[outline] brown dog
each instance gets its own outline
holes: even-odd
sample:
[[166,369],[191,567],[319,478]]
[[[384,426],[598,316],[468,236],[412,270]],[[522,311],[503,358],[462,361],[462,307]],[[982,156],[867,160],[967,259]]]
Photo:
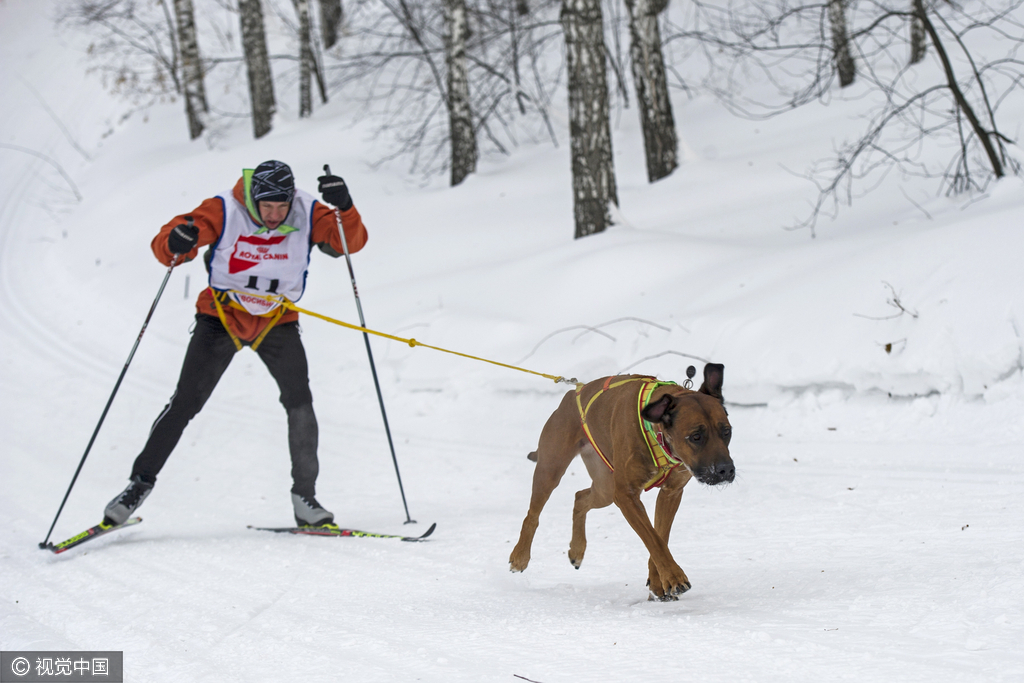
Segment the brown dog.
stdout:
[[[698,391],[636,375],[598,379],[567,393],[542,430],[537,451],[527,456],[536,463],[529,511],[523,523],[520,538],[509,559],[512,572],[524,571],[529,564],[531,547],[541,511],[572,460],[581,454],[593,485],[576,493],[569,559],[578,570],[586,549],[585,522],[588,511],[615,503],[650,552],[648,585],[655,598],[672,601],[692,586],[668,549],[669,533],[685,486],[692,477],[709,486],[734,480],[735,470],[728,448],[731,432],[721,393],[725,366],[708,363],[704,369],[704,381]],[[641,491],[660,485],[653,527],[640,498]]]

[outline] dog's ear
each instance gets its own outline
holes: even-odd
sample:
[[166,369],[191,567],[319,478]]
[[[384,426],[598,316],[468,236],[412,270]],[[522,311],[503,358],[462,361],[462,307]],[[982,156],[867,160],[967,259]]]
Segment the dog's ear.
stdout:
[[665,394],[659,399],[647,405],[641,412],[642,417],[646,420],[653,423],[662,423],[667,429],[672,426],[676,402],[674,397],[669,394]]
[[704,366],[704,380],[698,391],[724,402],[722,392],[722,388],[724,377],[724,364],[709,363]]

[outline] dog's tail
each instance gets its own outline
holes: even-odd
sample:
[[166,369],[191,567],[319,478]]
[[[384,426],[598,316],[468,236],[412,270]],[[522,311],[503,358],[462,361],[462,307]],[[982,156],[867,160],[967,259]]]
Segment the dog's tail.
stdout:
[[527,456],[528,460],[535,462],[537,462],[538,457],[536,451],[532,451],[534,452],[530,452]]

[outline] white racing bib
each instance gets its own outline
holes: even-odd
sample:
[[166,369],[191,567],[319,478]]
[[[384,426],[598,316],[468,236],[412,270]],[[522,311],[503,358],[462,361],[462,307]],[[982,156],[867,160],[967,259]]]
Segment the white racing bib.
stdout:
[[303,294],[309,261],[314,197],[300,190],[296,190],[290,211],[284,223],[275,230],[269,232],[251,219],[245,206],[237,201],[231,191],[217,195],[224,205],[224,226],[219,240],[215,245],[210,265],[209,284],[215,290],[228,291],[231,299],[253,315],[264,315],[275,310],[280,304],[260,297],[280,295],[291,301],[297,301]]

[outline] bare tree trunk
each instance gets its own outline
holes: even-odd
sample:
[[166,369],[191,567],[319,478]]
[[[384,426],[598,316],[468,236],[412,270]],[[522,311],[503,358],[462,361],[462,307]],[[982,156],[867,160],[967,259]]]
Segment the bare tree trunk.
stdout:
[[321,34],[324,46],[324,49],[329,49],[335,45],[337,41],[344,14],[341,0],[319,0],[321,28]]
[[910,64],[915,64],[919,62],[923,59],[926,52],[927,42],[926,43],[927,35],[921,16],[925,13],[922,0],[911,0],[912,8],[914,15],[911,20],[910,35]]
[[254,135],[258,139],[269,133],[272,127],[272,121],[276,108],[262,12],[260,0],[239,0],[239,8],[242,40],[245,54],[250,93]]
[[[160,0],[159,4],[162,10],[168,31],[168,36],[170,44],[170,59],[160,59],[161,63],[168,71],[174,86],[175,92],[182,95],[184,94],[179,74],[180,50],[177,39],[175,24],[170,10],[167,4],[166,0]],[[134,7],[129,6],[129,17],[134,17]],[[162,54],[162,49],[157,52]],[[151,30],[146,28],[147,33]],[[89,11],[93,8],[88,7]]]
[[451,151],[451,186],[459,185],[470,173],[475,172],[478,153],[472,120],[466,52],[466,41],[469,30],[465,0],[445,0],[445,11],[448,34],[447,38],[448,104],[450,127]]
[[512,75],[515,91],[515,97],[520,114],[525,116],[527,112],[525,104],[527,99],[522,87],[522,81],[520,69],[522,31],[520,23],[522,19],[529,11],[524,0],[517,0],[516,7],[509,7],[509,46],[510,50],[509,59],[512,70]]
[[845,13],[845,0],[828,0],[828,15],[831,28],[835,61],[839,75],[841,87],[845,87],[853,82],[855,78],[855,67],[849,45]]
[[607,64],[611,71],[614,81],[613,91],[617,91],[622,100],[623,108],[629,108],[629,93],[625,75],[626,67],[625,60],[622,55],[622,49],[618,27],[621,22],[618,13],[618,3],[614,0],[605,0],[606,4],[612,15],[609,20],[610,24],[615,27],[611,32],[611,47],[606,44]]
[[322,54],[318,51],[314,53],[314,58],[312,62],[313,74],[316,80],[322,104],[326,104],[328,102],[328,98],[320,64],[322,63]]
[[566,45],[575,227],[576,238],[604,231],[611,223],[609,203],[618,203],[612,154],[602,10],[600,0],[563,0],[561,18]]
[[[1004,176],[1003,166],[992,142],[992,136],[995,132],[991,133],[983,128],[973,109],[967,101],[953,71],[951,63],[942,43],[923,6],[919,6],[919,11],[918,15],[942,63],[949,87],[959,108],[967,118],[974,133],[978,138],[984,149],[992,166],[994,177],[999,178]],[[963,156],[966,157],[966,149]]]
[[[312,73],[317,85],[322,104],[326,104],[328,100],[323,74],[323,55],[322,34],[318,34],[317,23],[317,16],[310,7],[310,12],[311,35]],[[322,16],[320,25],[322,28]]]
[[311,41],[311,25],[309,7],[309,0],[293,0],[299,22],[300,56],[299,99],[299,115],[301,119],[312,115],[312,93],[311,84],[313,65],[313,55]]
[[651,0],[625,0],[630,16],[631,50],[632,67],[643,133],[649,182],[654,182],[669,175],[677,166],[677,139],[661,45],[657,14],[653,10]]
[[195,139],[201,135],[205,127],[205,120],[208,109],[204,84],[202,63],[200,57],[196,33],[192,0],[174,0],[175,15],[177,26],[179,47],[181,55],[181,65],[184,96],[191,139]]

